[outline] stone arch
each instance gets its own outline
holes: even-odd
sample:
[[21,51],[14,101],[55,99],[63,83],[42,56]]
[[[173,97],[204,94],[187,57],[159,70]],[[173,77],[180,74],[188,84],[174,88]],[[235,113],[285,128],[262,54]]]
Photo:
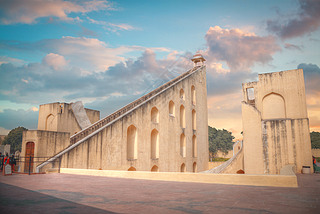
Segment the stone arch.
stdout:
[[134,125],[130,125],[127,130],[127,158],[128,160],[137,159],[137,150],[138,146],[137,139],[137,129]]
[[186,138],[184,134],[182,133],[180,136],[180,154],[182,157],[186,157]]
[[193,135],[192,142],[192,153],[193,157],[197,157],[197,144],[196,135]]
[[284,99],[280,94],[274,93],[272,92],[263,97],[262,102],[262,109],[263,109],[262,113],[263,119],[271,119],[286,118],[285,100]]
[[180,124],[181,128],[185,128],[185,108],[182,104],[180,107]]
[[159,170],[158,166],[154,165],[151,169],[151,172],[159,172]]
[[159,123],[159,112],[157,108],[155,107],[154,106],[151,110],[151,121],[154,123]]
[[154,159],[158,159],[159,157],[159,132],[155,129],[153,129],[151,133],[151,158]]
[[191,87],[191,101],[193,105],[196,105],[196,92],[195,87],[193,84]]
[[53,126],[54,116],[53,114],[49,114],[46,118],[45,126],[45,130],[55,130]]
[[171,100],[169,103],[169,115],[174,117],[175,115],[175,106],[173,101]]
[[180,168],[180,172],[186,172],[186,167],[184,163],[183,163]]
[[195,161],[193,164],[193,172],[196,173],[197,171],[197,165]]
[[180,99],[185,100],[185,93],[183,89],[181,89],[180,92]]
[[135,167],[131,167],[127,170],[130,171],[136,171],[136,168]]
[[196,130],[196,112],[193,108],[192,113],[192,129],[195,130]]

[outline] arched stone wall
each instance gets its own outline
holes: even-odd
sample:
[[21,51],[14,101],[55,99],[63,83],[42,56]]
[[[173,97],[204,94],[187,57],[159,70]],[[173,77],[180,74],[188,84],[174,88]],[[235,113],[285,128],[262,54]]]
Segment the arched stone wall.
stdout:
[[263,115],[263,119],[271,119],[286,118],[285,101],[283,97],[279,94],[275,93],[270,93],[263,98],[262,103]]

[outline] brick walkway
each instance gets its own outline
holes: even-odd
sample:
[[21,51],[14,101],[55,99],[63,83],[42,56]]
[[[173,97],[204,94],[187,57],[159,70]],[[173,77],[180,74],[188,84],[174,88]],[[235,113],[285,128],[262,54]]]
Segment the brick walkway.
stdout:
[[262,187],[210,184],[157,181],[141,180],[62,174],[29,175],[15,174],[11,176],[0,176],[0,213],[84,213],[88,214],[95,213],[150,213],[154,214],[161,213],[231,213],[235,214],[248,213],[320,213],[320,174],[306,175],[298,175],[299,188],[291,188]]

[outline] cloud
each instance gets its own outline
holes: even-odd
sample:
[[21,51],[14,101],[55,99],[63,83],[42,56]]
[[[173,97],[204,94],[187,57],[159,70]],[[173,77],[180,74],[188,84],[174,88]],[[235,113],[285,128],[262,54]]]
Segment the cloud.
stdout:
[[132,25],[121,23],[123,24],[117,24],[104,21],[95,20],[89,17],[87,17],[88,21],[91,23],[103,26],[103,28],[109,31],[116,32],[120,31],[119,30],[123,31],[124,30],[129,31],[134,30],[138,30],[138,28],[132,26]]
[[29,129],[36,129],[37,127],[38,112],[37,111],[27,110],[21,110],[23,109],[18,110],[4,109],[0,114],[0,129],[3,128],[9,130],[10,130],[19,126],[21,126],[25,127]]
[[267,30],[276,34],[283,39],[285,39],[302,36],[306,34],[317,30],[320,26],[320,0],[300,0],[299,5],[298,12],[294,16],[287,19],[281,17],[274,20],[267,20]]
[[[31,63],[21,66],[17,66],[10,63],[5,63],[0,66],[0,99],[7,100],[18,103],[32,103],[36,104],[43,103],[48,103],[58,101],[65,101],[67,102],[81,98],[86,98],[92,100],[102,100],[121,94],[124,96],[131,96],[145,92],[154,88],[192,67],[190,63],[186,65],[187,57],[182,55],[174,59],[156,59],[156,53],[150,49],[146,49],[138,59],[129,59],[119,62],[100,73],[94,72],[82,75],[82,71],[79,67],[73,66],[60,66],[66,64],[63,56],[56,54],[49,54],[45,56],[41,63]],[[56,71],[58,65],[59,72]],[[55,66],[55,59],[57,62]]]
[[64,57],[58,54],[50,53],[43,58],[43,63],[44,63],[51,67],[55,70],[62,70],[67,64],[67,62]]
[[79,21],[79,17],[72,18],[69,14],[76,13],[87,13],[92,11],[105,10],[114,10],[111,4],[104,0],[96,1],[98,0],[84,1],[69,1],[57,0],[53,1],[39,0],[12,0],[8,1],[0,1],[0,20],[2,24],[13,24],[18,23],[29,24],[36,23],[37,19],[45,17],[56,18],[63,21]]
[[293,44],[287,43],[284,44],[286,49],[295,50],[297,50],[302,51],[301,47]]
[[206,42],[208,47],[207,54],[208,60],[213,62],[218,61],[222,61],[226,62],[229,67],[232,71],[249,71],[252,66],[256,63],[266,63],[272,60],[272,55],[281,49],[276,42],[275,38],[271,36],[263,37],[258,36],[253,33],[245,32],[240,29],[223,29],[218,26],[210,27],[205,36]]
[[303,69],[305,81],[306,83],[306,89],[307,93],[315,95],[316,94],[320,93],[320,83],[319,85],[320,77],[320,69],[318,65],[314,64],[313,64],[302,63],[297,66],[298,69]]

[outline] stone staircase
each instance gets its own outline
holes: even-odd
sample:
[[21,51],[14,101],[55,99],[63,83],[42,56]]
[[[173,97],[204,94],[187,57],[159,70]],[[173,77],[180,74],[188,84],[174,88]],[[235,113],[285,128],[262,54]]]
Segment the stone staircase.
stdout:
[[74,148],[80,144],[101,131],[121,118],[140,106],[170,87],[176,84],[193,73],[204,66],[195,66],[195,67],[177,77],[166,83],[157,88],[149,93],[134,101],[104,118],[94,123],[90,126],[82,130],[75,134],[70,137],[70,142],[69,146],[54,155],[47,160],[43,162],[36,167],[36,172],[39,172],[42,167],[53,161]]

